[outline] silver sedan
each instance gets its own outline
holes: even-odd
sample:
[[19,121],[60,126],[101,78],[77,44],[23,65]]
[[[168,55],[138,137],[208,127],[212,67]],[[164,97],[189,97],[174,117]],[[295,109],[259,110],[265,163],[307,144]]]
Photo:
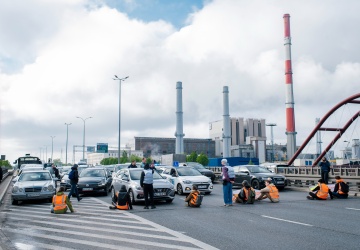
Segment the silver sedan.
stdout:
[[15,183],[12,189],[11,200],[13,205],[17,205],[19,201],[34,200],[46,199],[50,202],[56,191],[55,186],[55,182],[48,170],[36,170],[32,171],[22,172],[18,179]]

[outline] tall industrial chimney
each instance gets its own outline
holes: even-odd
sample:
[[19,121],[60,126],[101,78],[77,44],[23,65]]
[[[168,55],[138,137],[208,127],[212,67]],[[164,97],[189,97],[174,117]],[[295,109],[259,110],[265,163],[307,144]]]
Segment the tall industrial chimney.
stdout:
[[290,15],[288,14],[283,15],[284,21],[284,31],[285,35],[284,39],[285,53],[286,56],[285,61],[285,73],[286,95],[286,124],[287,146],[287,159],[290,160],[295,153],[296,149],[296,137],[295,126],[294,103],[293,89],[292,74],[291,51],[290,21]]
[[176,133],[175,131],[176,142],[175,153],[178,154],[183,154],[184,152],[184,147],[183,138],[185,135],[183,132],[183,120],[182,101],[182,82],[177,82],[176,85],[177,93],[177,97],[176,102],[177,100],[176,120]]
[[230,146],[231,142],[230,141],[231,137],[230,130],[230,124],[229,105],[229,95],[228,86],[224,86],[223,89],[223,157],[230,157]]

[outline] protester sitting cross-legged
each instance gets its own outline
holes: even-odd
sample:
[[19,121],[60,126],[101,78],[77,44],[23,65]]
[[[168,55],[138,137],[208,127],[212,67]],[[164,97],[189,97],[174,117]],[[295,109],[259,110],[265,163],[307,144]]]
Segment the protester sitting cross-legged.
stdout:
[[131,201],[129,192],[131,191],[129,190],[128,192],[125,185],[121,185],[120,191],[113,197],[113,202],[114,206],[111,206],[108,208],[112,209],[119,208],[117,209],[124,210],[133,209]]
[[242,183],[243,187],[240,190],[238,195],[234,198],[237,203],[249,204],[253,204],[255,199],[255,191],[250,185],[247,180],[244,180]]
[[64,187],[60,187],[57,193],[53,196],[52,203],[53,208],[52,208],[51,212],[53,212],[56,214],[63,214],[67,212],[68,208],[70,209],[71,213],[75,212],[73,208],[71,203],[68,198],[64,193],[65,189]]
[[342,180],[340,176],[335,176],[336,182],[336,183],[334,187],[334,191],[330,193],[335,197],[337,198],[341,198],[343,199],[348,198],[349,186]]
[[187,206],[192,207],[200,207],[201,203],[201,200],[199,199],[200,193],[196,185],[193,185],[192,188],[192,190],[188,196],[186,197],[185,202],[187,202]]
[[272,180],[273,179],[269,178],[265,180],[265,183],[266,187],[260,190],[260,196],[255,200],[260,200],[268,198],[271,202],[275,203],[279,202],[279,194],[278,190],[274,184],[272,184]]
[[333,198],[332,193],[329,187],[326,185],[324,180],[323,179],[319,179],[318,181],[318,185],[311,190],[313,192],[309,192],[309,196],[307,196],[307,199],[314,200],[314,199],[319,200],[326,200],[329,194],[332,200]]

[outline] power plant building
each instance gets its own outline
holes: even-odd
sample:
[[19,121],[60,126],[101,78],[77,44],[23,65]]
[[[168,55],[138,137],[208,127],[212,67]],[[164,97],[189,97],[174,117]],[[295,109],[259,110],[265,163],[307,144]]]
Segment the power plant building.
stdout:
[[[252,119],[254,118],[245,119],[240,117],[238,118],[230,118],[230,138],[231,156],[250,157],[255,157],[259,158],[259,162],[265,162],[266,156],[266,128],[265,119]],[[209,127],[209,137],[215,141],[215,153],[217,157],[221,157],[223,155],[222,148],[223,120],[217,120],[219,121],[210,122]]]

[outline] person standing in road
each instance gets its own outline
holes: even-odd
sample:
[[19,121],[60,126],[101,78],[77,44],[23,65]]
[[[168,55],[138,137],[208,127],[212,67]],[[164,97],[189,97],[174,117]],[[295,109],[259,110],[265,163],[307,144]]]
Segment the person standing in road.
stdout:
[[274,184],[272,184],[272,180],[269,176],[269,178],[265,180],[265,183],[266,187],[260,190],[260,195],[256,200],[260,201],[261,200],[268,198],[271,202],[275,203],[279,202],[279,194],[278,190]]
[[76,164],[74,164],[69,173],[69,177],[71,186],[71,189],[68,195],[69,201],[73,193],[74,194],[75,194],[77,198],[77,199],[79,202],[82,198],[79,197],[78,188],[77,190],[77,185],[79,180],[78,169],[78,165]]
[[151,209],[152,209],[156,208],[154,204],[154,198],[153,181],[153,177],[154,169],[150,169],[150,167],[148,163],[147,163],[144,165],[144,169],[141,174],[140,181],[140,186],[143,188],[145,201],[145,205],[144,209],[149,209],[149,200],[148,196],[150,196]]
[[349,186],[342,180],[340,176],[335,176],[336,182],[335,186],[334,187],[334,192],[331,192],[334,197],[344,199],[348,198]]
[[222,168],[222,174],[223,186],[223,190],[224,206],[232,206],[232,195],[233,197],[232,190],[232,184],[234,181],[234,172],[231,166],[228,166],[226,158],[221,160]]
[[52,203],[53,208],[51,212],[53,212],[56,214],[63,214],[67,212],[68,208],[70,209],[71,213],[75,212],[69,199],[64,193],[65,189],[64,187],[60,187],[57,193],[53,196]]
[[129,168],[137,168],[136,162],[134,159],[128,167]]
[[144,157],[143,156],[141,164],[141,168],[144,168],[146,164],[148,165],[148,162],[147,164],[146,162],[146,158]]
[[323,156],[322,161],[319,165],[321,169],[321,179],[325,181],[323,182],[326,184],[328,184],[328,178],[330,170],[330,164],[328,160],[327,160],[325,156],[324,158]]
[[60,179],[60,176],[59,171],[54,163],[53,165],[52,163],[52,167],[55,177],[59,179]]
[[[314,200],[314,199],[319,200],[326,200],[329,194],[330,196],[330,198],[333,199],[332,193],[330,189],[325,183],[323,179],[319,179],[318,181],[318,185],[314,188],[311,191],[313,192],[309,192],[309,196],[307,196],[307,199]],[[314,192],[315,191],[317,192]]]

